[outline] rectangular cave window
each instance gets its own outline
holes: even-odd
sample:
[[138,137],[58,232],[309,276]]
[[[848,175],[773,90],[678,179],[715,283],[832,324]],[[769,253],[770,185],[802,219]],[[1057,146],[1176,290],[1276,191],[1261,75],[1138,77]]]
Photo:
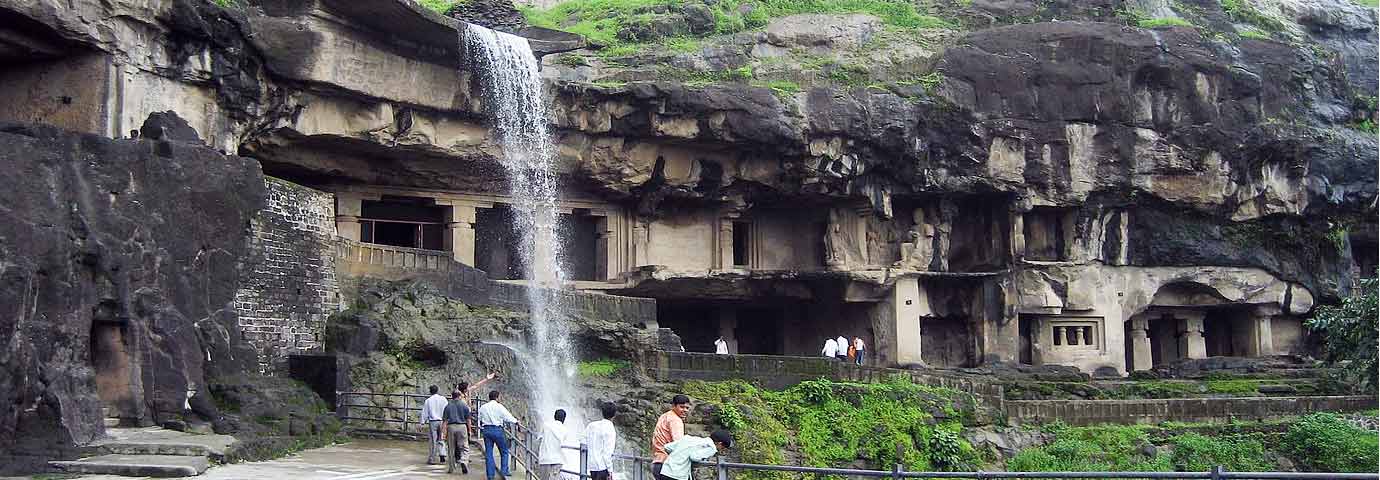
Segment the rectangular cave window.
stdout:
[[1053,346],[1068,348],[1089,349],[1100,349],[1102,343],[1101,330],[1097,321],[1053,321],[1050,328]]
[[1036,207],[1024,215],[1025,258],[1030,260],[1043,261],[1064,261],[1069,259],[1067,244],[1071,226],[1072,214],[1068,209],[1047,207]]
[[733,240],[732,244],[733,254],[733,266],[749,266],[749,261],[751,240],[751,224],[748,222],[733,222]]
[[381,201],[364,201],[362,205],[361,226],[361,242],[400,247],[433,250],[445,250],[445,207],[434,205],[434,200],[427,198],[386,196]]

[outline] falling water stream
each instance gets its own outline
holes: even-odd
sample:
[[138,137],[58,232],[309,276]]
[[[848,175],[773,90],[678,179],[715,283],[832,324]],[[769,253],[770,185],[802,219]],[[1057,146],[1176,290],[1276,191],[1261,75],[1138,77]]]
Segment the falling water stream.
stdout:
[[548,125],[550,118],[543,92],[537,60],[526,39],[475,25],[466,25],[460,36],[471,61],[475,64],[498,141],[503,151],[501,162],[507,173],[513,205],[513,222],[521,238],[519,253],[529,283],[527,292],[533,329],[529,348],[531,360],[528,366],[534,377],[530,380],[532,405],[543,421],[557,408],[564,408],[578,419],[578,399],[573,380],[576,369],[566,312],[556,293],[564,277],[557,209],[558,190],[554,162],[555,151]]

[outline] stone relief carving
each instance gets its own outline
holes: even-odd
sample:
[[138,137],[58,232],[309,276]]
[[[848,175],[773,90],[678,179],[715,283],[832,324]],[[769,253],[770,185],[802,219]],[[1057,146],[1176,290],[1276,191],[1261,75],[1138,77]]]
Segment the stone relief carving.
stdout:
[[933,238],[935,234],[934,228],[925,222],[925,211],[921,208],[915,208],[912,213],[913,225],[907,233],[906,241],[901,244],[901,260],[895,263],[894,267],[910,270],[924,271],[929,269],[933,258]]

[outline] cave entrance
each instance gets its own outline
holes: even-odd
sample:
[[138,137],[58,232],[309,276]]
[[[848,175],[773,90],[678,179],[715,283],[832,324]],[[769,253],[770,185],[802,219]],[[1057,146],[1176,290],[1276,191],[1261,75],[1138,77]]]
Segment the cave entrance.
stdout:
[[922,361],[927,365],[941,367],[965,367],[973,365],[973,338],[970,319],[965,316],[952,316],[948,317],[924,318],[920,321],[921,350]]
[[90,365],[95,373],[98,396],[106,409],[106,418],[121,418],[135,413],[131,407],[134,399],[133,390],[133,380],[134,364],[128,337],[128,324],[112,316],[114,310],[112,302],[102,302],[96,309],[96,313],[91,326],[89,339]]
[[567,280],[590,281],[606,278],[606,265],[601,269],[599,244],[600,240],[599,227],[604,217],[590,216],[587,209],[576,209],[573,214],[563,214],[559,215],[562,259],[562,270]]
[[1070,208],[1036,207],[1024,215],[1023,230],[1025,241],[1025,259],[1040,261],[1064,261],[1069,259],[1068,243],[1073,237],[1075,214]]
[[509,206],[500,204],[490,208],[476,209],[475,237],[475,266],[488,273],[490,278],[500,280],[524,279],[525,275],[520,254],[520,239],[514,228],[513,220],[515,213]]
[[[527,278],[522,252],[523,244],[521,234],[515,227],[514,220],[518,213],[511,205],[498,204],[493,207],[476,209],[475,234],[475,267],[487,272],[490,278],[498,280],[519,280]],[[558,235],[562,243],[560,259],[564,280],[593,281],[607,278],[607,256],[599,254],[608,241],[601,235],[601,230],[606,223],[606,217],[591,215],[587,209],[576,209],[570,214],[560,214],[557,223]]]
[[378,201],[365,200],[361,203],[360,242],[391,246],[441,251],[445,250],[444,241],[447,207],[434,205],[434,199],[402,196],[384,196]]

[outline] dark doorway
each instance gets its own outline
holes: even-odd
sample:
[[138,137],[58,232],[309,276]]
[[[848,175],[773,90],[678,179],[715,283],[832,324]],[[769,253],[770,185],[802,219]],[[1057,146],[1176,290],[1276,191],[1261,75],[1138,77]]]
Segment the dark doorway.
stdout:
[[961,367],[970,366],[972,357],[971,353],[973,342],[967,317],[943,317],[941,318],[921,318],[922,359],[927,365],[949,367]]
[[426,198],[385,196],[381,201],[363,201],[360,221],[362,242],[400,247],[434,250],[445,250],[444,235],[446,207],[434,205],[434,200]]
[[133,367],[129,350],[126,324],[115,321],[94,320],[90,332],[90,362],[96,377],[97,393],[104,406],[109,409],[109,416],[118,418],[135,412],[127,411],[133,398],[132,391],[132,379]]
[[695,305],[678,302],[671,302],[657,301],[658,324],[664,328],[669,328],[679,336],[683,346],[687,352],[714,352],[714,341],[718,336],[719,328],[715,308],[707,305]]
[[751,224],[747,222],[733,222],[733,266],[749,266],[750,258],[751,232]]
[[737,326],[733,332],[739,347],[738,353],[750,354],[781,355],[785,353],[783,337],[784,317],[782,308],[766,307],[746,307],[737,310]]
[[1018,359],[1019,363],[1029,365],[1033,364],[1033,354],[1032,349],[1035,330],[1034,329],[1038,321],[1028,316],[1022,315],[1019,319],[1019,323],[1018,327],[1019,333],[1019,348]]

